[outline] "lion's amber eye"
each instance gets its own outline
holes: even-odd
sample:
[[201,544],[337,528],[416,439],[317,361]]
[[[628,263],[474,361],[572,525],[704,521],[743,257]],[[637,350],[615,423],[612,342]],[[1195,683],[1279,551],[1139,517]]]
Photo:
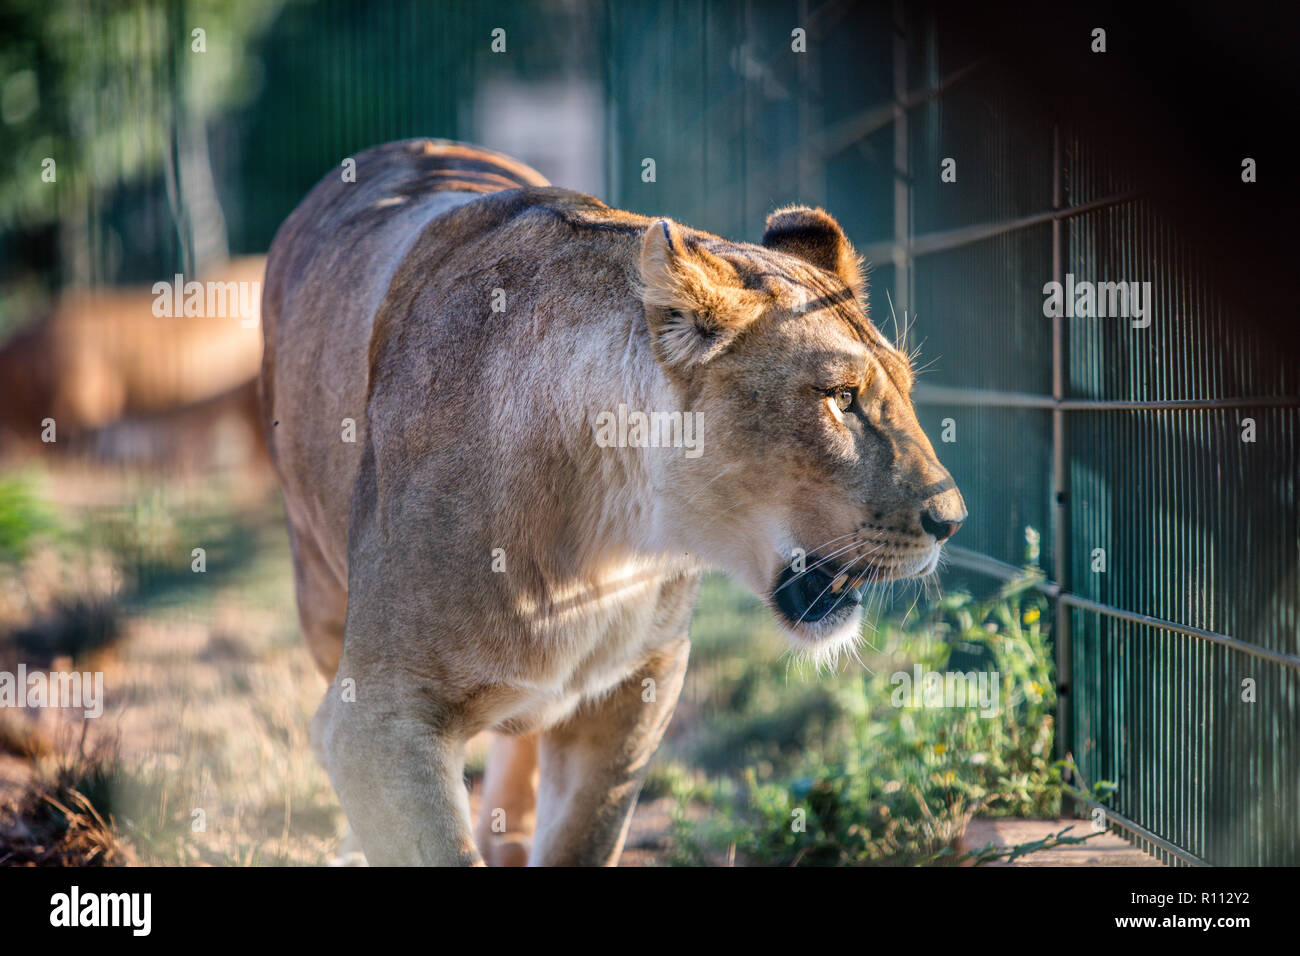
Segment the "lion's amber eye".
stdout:
[[842,411],[847,411],[853,403],[854,399],[854,392],[850,389],[838,389],[835,394],[835,399],[837,407]]

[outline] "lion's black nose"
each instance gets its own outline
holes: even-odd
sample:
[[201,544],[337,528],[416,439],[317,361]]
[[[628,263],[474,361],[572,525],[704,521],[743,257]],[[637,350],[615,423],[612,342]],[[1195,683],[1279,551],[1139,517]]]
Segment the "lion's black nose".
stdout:
[[943,542],[956,533],[967,516],[964,512],[958,517],[949,517],[933,514],[930,509],[922,509],[920,520],[923,530],[935,537],[937,542]]

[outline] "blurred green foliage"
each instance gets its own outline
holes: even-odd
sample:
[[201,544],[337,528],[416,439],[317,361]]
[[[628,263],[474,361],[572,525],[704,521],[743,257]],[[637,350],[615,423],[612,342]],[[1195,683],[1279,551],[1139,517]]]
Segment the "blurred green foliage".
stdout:
[[253,39],[263,33],[285,0],[9,0],[0,7],[0,335],[43,314],[54,291],[62,286],[139,281],[182,263],[196,228],[205,228],[212,217],[202,214],[203,189],[193,195],[184,181],[207,182],[208,121],[231,112],[257,95],[263,73]]
[[[30,228],[84,207],[99,192],[159,170],[170,146],[178,112],[204,117],[239,104],[256,92],[260,71],[251,53],[250,39],[260,33],[282,4],[263,0],[173,0],[166,2],[88,3],[83,0],[9,0],[0,11],[0,206],[0,228],[16,225]],[[56,158],[59,190],[41,180],[43,158]],[[193,29],[205,30],[205,53],[193,51]]]
[[55,529],[55,519],[53,513],[35,491],[30,480],[18,474],[11,474],[0,477],[0,563],[17,564],[26,558],[39,538]]

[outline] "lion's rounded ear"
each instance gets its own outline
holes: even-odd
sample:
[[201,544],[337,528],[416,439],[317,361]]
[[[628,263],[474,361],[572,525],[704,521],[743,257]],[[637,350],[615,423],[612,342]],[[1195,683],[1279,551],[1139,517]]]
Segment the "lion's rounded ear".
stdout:
[[681,304],[673,301],[678,295],[680,263],[685,253],[684,241],[680,228],[669,219],[659,219],[646,229],[643,238],[640,262],[641,280],[648,302],[652,299],[666,307],[674,307]]
[[642,299],[645,305],[648,328],[658,359],[667,367],[683,369],[706,362],[726,349],[739,332],[761,312],[764,297],[739,282],[733,267],[705,250],[670,219],[659,219],[646,228],[643,238],[640,263]]
[[856,295],[861,296],[865,287],[860,258],[838,223],[830,214],[819,208],[792,206],[774,212],[767,218],[762,246],[799,257],[839,277]]

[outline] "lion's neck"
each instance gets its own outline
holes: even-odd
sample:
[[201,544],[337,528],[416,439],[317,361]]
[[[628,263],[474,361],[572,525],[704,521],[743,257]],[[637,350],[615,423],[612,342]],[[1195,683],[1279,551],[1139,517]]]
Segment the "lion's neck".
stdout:
[[640,314],[626,316],[592,344],[602,357],[597,362],[580,353],[570,382],[578,385],[568,407],[582,410],[570,418],[566,445],[573,467],[581,476],[578,487],[593,490],[588,498],[567,500],[569,542],[593,564],[624,561],[675,566],[690,563],[673,531],[674,523],[664,511],[670,496],[663,494],[671,473],[671,456],[697,455],[698,436],[693,414],[688,412],[651,353]]

